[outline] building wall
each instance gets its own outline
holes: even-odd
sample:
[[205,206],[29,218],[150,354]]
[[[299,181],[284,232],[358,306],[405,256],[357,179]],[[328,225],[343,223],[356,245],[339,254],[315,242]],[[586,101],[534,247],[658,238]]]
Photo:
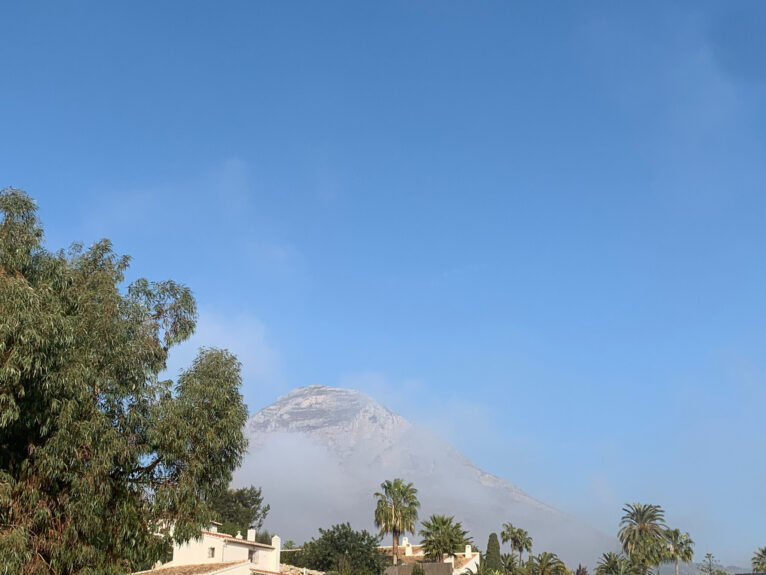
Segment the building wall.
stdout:
[[[243,543],[230,539],[224,539],[203,533],[201,538],[190,541],[184,544],[175,546],[172,561],[167,565],[186,565],[241,561],[247,561],[251,550],[255,551],[253,562],[255,567],[268,571],[279,572],[281,540],[276,536],[272,539],[275,549],[262,548]],[[210,547],[214,549],[214,557],[208,557]]]
[[[224,540],[220,538],[204,534],[198,539],[193,539],[184,544],[176,545],[173,552],[172,565],[184,565],[225,562],[227,559],[223,558],[224,552]],[[214,548],[214,557],[210,558],[207,555],[210,547]]]

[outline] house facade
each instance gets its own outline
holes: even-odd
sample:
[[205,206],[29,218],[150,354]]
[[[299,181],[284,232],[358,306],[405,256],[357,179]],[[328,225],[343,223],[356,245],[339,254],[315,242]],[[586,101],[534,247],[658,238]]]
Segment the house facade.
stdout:
[[[442,563],[451,566],[452,575],[466,575],[470,572],[477,573],[481,558],[480,552],[472,550],[471,545],[466,545],[464,552],[455,554],[451,556],[445,555],[442,559]],[[400,565],[409,565],[417,563],[427,564],[424,549],[422,545],[412,545],[409,541],[407,537],[403,537],[398,549],[398,557]],[[379,548],[385,556],[392,557],[393,553],[393,546],[384,546]],[[408,575],[404,572],[399,575]]]
[[249,529],[244,539],[241,534],[233,535],[219,532],[220,523],[214,522],[207,529],[202,531],[199,537],[182,544],[178,543],[174,545],[172,560],[156,567],[146,574],[156,573],[162,575],[163,570],[171,574],[176,568],[208,565],[212,567],[217,566],[222,569],[221,573],[279,575],[280,571],[281,539],[277,536],[272,537],[271,544],[258,543],[255,539],[255,530]]

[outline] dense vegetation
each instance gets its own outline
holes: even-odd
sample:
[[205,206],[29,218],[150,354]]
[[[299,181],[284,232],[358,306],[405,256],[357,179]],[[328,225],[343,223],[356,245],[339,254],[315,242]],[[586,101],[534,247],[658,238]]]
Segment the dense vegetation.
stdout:
[[457,553],[463,551],[466,545],[470,544],[472,540],[460,522],[455,522],[454,517],[442,515],[431,515],[429,519],[422,522],[422,528],[419,533],[422,539],[422,544],[427,558],[437,562],[442,562],[445,556],[453,556]]
[[226,487],[247,445],[242,432],[247,413],[240,394],[240,365],[235,357],[223,349],[202,349],[189,368],[174,381],[160,379],[170,349],[188,338],[195,329],[196,303],[189,288],[171,281],[153,282],[142,279],[123,285],[130,258],[115,254],[109,241],[104,239],[86,249],[76,243],[66,252],[51,252],[43,247],[43,231],[34,201],[22,191],[8,189],[0,192],[0,483],[0,557],[6,574],[117,574],[135,570],[165,556],[172,541],[193,538],[212,517],[209,498]]
[[214,496],[211,501],[211,506],[214,512],[216,520],[222,523],[221,532],[237,535],[238,532],[245,536],[248,529],[253,528],[259,535],[264,521],[270,510],[270,505],[264,505],[261,489],[251,486],[246,488],[224,490]]
[[379,550],[380,538],[365,531],[354,531],[348,523],[344,523],[325,529],[319,529],[319,538],[314,538],[303,546],[302,550],[288,553],[283,557],[283,561],[295,566],[325,571],[334,571],[342,575],[378,575],[383,570],[383,559]]

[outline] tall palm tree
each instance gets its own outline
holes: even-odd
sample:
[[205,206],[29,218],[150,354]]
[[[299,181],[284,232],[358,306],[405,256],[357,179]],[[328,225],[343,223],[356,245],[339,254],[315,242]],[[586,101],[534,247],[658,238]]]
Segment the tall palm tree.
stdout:
[[665,537],[667,541],[667,558],[675,563],[675,575],[679,575],[679,562],[690,563],[693,559],[693,552],[694,542],[686,532],[681,533],[679,529],[668,529],[665,533]]
[[530,557],[527,563],[527,571],[528,575],[566,575],[567,571],[565,564],[553,553],[544,552],[534,556]]
[[501,537],[502,543],[506,543],[510,542],[510,551],[512,555],[514,551],[514,545],[513,540],[515,533],[517,529],[512,523],[508,522],[508,523],[503,524],[503,528],[501,532]]
[[532,546],[532,539],[526,530],[517,527],[512,538],[513,546],[519,551],[519,561],[521,565],[523,565],[522,554],[525,551],[531,554]]
[[432,515],[429,519],[422,523],[423,528],[419,532],[426,557],[437,562],[443,562],[444,555],[453,556],[467,545],[472,542],[467,532],[462,527],[462,523],[454,521],[454,517],[442,515]]
[[766,547],[763,547],[756,550],[751,560],[751,564],[753,571],[759,573],[766,572]]
[[624,514],[621,520],[618,535],[624,552],[635,561],[641,562],[645,574],[649,574],[649,566],[658,564],[662,561],[665,548],[665,539],[664,535],[666,527],[664,519],[664,511],[659,505],[636,503],[626,505],[623,509]]
[[391,532],[393,541],[393,564],[396,565],[398,560],[398,553],[399,535],[408,532],[414,533],[420,504],[417,498],[417,490],[411,482],[406,482],[400,478],[396,478],[392,481],[388,479],[381,484],[381,491],[374,494],[377,500],[374,518],[376,527],[380,528],[381,536]]

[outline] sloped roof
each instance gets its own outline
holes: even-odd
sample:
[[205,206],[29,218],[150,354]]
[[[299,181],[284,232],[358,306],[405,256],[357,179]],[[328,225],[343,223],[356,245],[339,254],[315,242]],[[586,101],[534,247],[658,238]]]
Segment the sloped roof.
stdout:
[[213,573],[218,570],[236,565],[242,563],[240,560],[234,562],[201,564],[169,567],[163,567],[140,573],[145,573],[148,575],[203,575]]

